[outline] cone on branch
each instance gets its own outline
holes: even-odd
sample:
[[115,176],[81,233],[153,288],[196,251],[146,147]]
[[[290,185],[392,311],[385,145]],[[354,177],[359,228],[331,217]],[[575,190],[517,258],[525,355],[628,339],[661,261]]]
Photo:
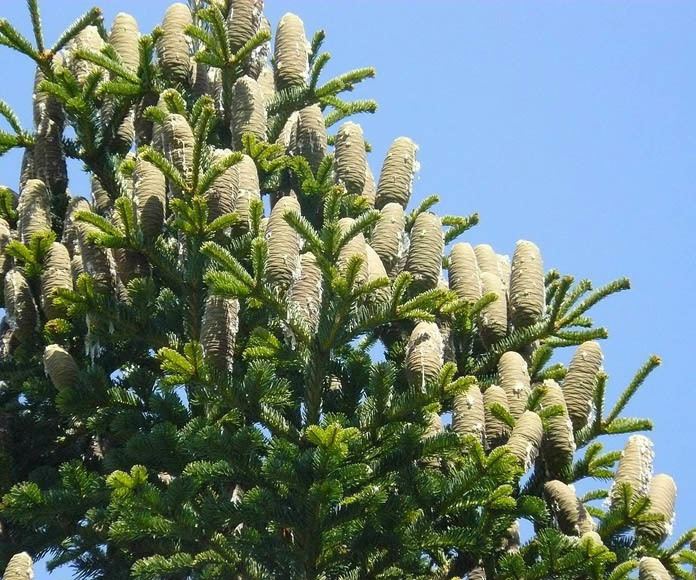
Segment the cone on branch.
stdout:
[[390,203],[396,203],[405,209],[409,202],[413,187],[413,183],[418,167],[416,159],[417,145],[410,139],[406,137],[399,137],[391,145],[384,160],[377,187],[375,202],[375,208],[381,209]]
[[442,231],[442,223],[439,217],[429,212],[422,212],[416,219],[411,232],[409,249],[405,269],[413,275],[414,286],[421,291],[433,289],[437,286],[442,270],[442,256],[444,248],[444,237]]
[[349,121],[342,125],[336,136],[335,142],[334,165],[337,181],[345,186],[348,193],[358,195],[362,193],[365,187],[368,169],[364,141],[363,131],[360,125]]
[[406,372],[409,383],[412,387],[424,390],[427,383],[436,379],[444,363],[443,356],[443,340],[437,324],[423,321],[417,324],[411,334],[406,349]]
[[311,105],[300,110],[297,119],[296,127],[293,134],[295,138],[291,138],[291,147],[294,153],[303,157],[308,161],[312,171],[316,173],[318,168],[326,154],[327,142],[327,136],[324,118],[321,109],[318,105]]
[[480,274],[475,252],[470,244],[466,243],[457,243],[452,248],[449,258],[449,276],[450,288],[456,293],[458,298],[472,304],[481,298],[482,292]]
[[286,213],[293,212],[299,215],[301,211],[298,201],[294,195],[280,197],[271,211],[266,236],[268,247],[268,255],[266,265],[266,275],[271,286],[287,289],[291,283],[298,266],[301,246],[301,240],[299,234],[287,222],[284,217]]
[[176,113],[169,113],[165,118],[159,130],[162,140],[164,155],[174,166],[181,174],[187,182],[191,177],[193,169],[193,163],[194,137],[191,127],[185,117]]
[[621,497],[621,485],[629,484],[635,497],[643,497],[648,494],[653,472],[653,464],[654,454],[652,441],[643,435],[631,435],[625,445],[614,476],[614,482],[608,494],[612,505]]
[[309,65],[308,60],[310,47],[305,34],[303,21],[297,16],[291,13],[287,13],[281,19],[278,25],[275,38],[274,57],[276,87],[280,91],[293,87],[300,87],[305,85],[309,71]]
[[672,577],[660,560],[653,557],[643,556],[639,562],[639,580],[672,580]]
[[455,395],[453,407],[452,428],[457,434],[464,435],[473,435],[483,442],[485,438],[486,432],[484,401],[483,395],[477,384],[473,384],[468,388],[466,392]]
[[638,528],[640,533],[651,538],[654,542],[661,543],[671,534],[675,515],[676,490],[676,485],[673,479],[669,475],[663,474],[657,474],[651,480],[648,493],[648,498],[650,502],[649,514],[658,515],[662,518],[660,521],[653,521],[644,523]]
[[233,187],[233,196],[235,200],[234,210],[240,220],[234,225],[243,231],[247,231],[251,222],[250,206],[252,202],[261,200],[261,196],[258,172],[254,162],[248,155],[244,155],[238,164],[232,165]]
[[499,384],[506,394],[510,412],[514,418],[518,418],[526,409],[529,396],[531,392],[531,382],[526,361],[519,353],[512,351],[508,351],[501,356],[498,363],[498,374]]
[[571,423],[562,390],[554,380],[549,379],[544,381],[542,387],[543,391],[540,400],[542,408],[561,407],[562,413],[547,418],[543,449],[544,461],[550,474],[554,476],[559,476],[564,468],[568,466],[572,459],[575,448],[575,442]]
[[517,459],[525,471],[533,464],[537,457],[543,440],[544,431],[542,422],[539,416],[532,411],[526,411],[518,418],[508,441],[505,445],[508,449]]
[[592,411],[593,398],[599,373],[602,367],[603,356],[600,345],[594,341],[587,341],[578,346],[573,356],[562,384],[564,397],[566,401],[569,415],[573,424],[574,431],[586,426]]
[[581,536],[586,533],[594,531],[594,524],[587,510],[577,497],[575,492],[571,487],[560,481],[556,480],[552,480],[544,483],[544,494],[550,506],[560,529],[564,534]]
[[499,276],[483,270],[481,274],[482,293],[485,295],[490,293],[496,296],[495,300],[482,309],[479,319],[480,332],[482,338],[486,344],[492,344],[503,339],[507,335],[508,327],[507,311],[508,311],[506,295],[501,280]]
[[15,338],[21,343],[25,342],[37,331],[38,313],[30,287],[26,279],[18,269],[10,269],[5,276],[3,285],[5,314]]
[[185,84],[189,81],[192,65],[190,54],[190,41],[184,33],[185,29],[193,23],[191,11],[186,4],[178,2],[169,6],[165,13],[161,26],[162,33],[157,42],[156,48],[159,62],[165,76],[172,81]]
[[17,227],[20,239],[25,244],[29,243],[33,235],[38,232],[51,229],[50,202],[50,198],[49,193],[44,183],[37,179],[29,179],[21,192],[17,208],[18,216],[18,220]]
[[399,204],[391,203],[382,208],[380,218],[373,230],[369,243],[381,259],[387,273],[391,276],[396,275],[398,266],[408,253],[408,239],[405,233],[405,214],[403,209]]
[[52,344],[45,347],[43,358],[44,369],[46,374],[58,391],[73,387],[77,384],[78,380],[79,370],[72,355],[62,347],[56,344]]
[[161,233],[165,215],[166,205],[166,180],[163,174],[153,165],[144,159],[136,157],[133,175],[133,183],[134,197],[137,205],[138,217],[143,236],[146,242],[151,242]]
[[54,300],[56,289],[62,289],[71,290],[73,286],[72,281],[72,276],[71,259],[67,248],[62,244],[58,242],[54,242],[49,249],[46,256],[41,276],[41,303],[46,319],[59,318],[63,311],[54,304]]
[[529,326],[539,321],[545,311],[545,289],[543,264],[539,248],[532,242],[522,240],[517,243],[511,266],[510,285],[510,315],[512,324],[517,327]]
[[215,369],[222,372],[231,372],[233,367],[235,343],[239,325],[239,302],[235,299],[216,296],[209,296],[205,303],[201,326],[201,341],[207,362]]
[[232,88],[232,108],[230,117],[231,121],[230,131],[232,135],[234,147],[239,150],[243,147],[242,138],[244,134],[249,133],[261,141],[266,140],[267,120],[264,94],[258,82],[249,76],[243,76],[236,81]]
[[510,428],[507,423],[498,418],[491,410],[493,404],[500,405],[505,411],[510,412],[507,395],[504,389],[497,385],[490,385],[483,393],[486,441],[488,449],[493,449],[504,443],[508,438],[510,434]]
[[320,315],[323,286],[322,274],[314,255],[310,253],[305,253],[300,256],[300,266],[294,276],[288,292],[288,306],[289,314],[292,319],[298,318],[303,321],[312,332],[316,331]]
[[27,552],[22,552],[12,556],[9,561],[2,577],[5,580],[31,580],[34,578],[33,567],[33,563],[32,559]]

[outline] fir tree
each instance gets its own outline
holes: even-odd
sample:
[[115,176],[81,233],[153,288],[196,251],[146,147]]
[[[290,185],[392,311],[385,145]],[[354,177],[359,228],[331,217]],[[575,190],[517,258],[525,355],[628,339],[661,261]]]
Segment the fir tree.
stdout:
[[[0,256],[5,314],[1,329],[0,554],[8,578],[30,578],[32,558],[50,556],[50,566],[71,565],[77,579],[384,578],[691,578],[696,553],[690,549],[692,531],[668,543],[676,489],[670,476],[652,474],[652,444],[641,432],[651,428],[650,420],[624,417],[624,408],[660,360],[650,357],[614,404],[607,401],[601,347],[606,331],[589,317],[594,304],[630,286],[624,278],[596,288],[588,281],[544,269],[540,252],[532,242],[520,241],[510,262],[489,246],[456,242],[479,218],[436,214],[437,197],[410,206],[418,147],[405,136],[394,140],[376,181],[368,164],[369,145],[352,116],[376,111],[374,101],[348,101],[345,95],[375,72],[363,67],[324,81],[323,31],[307,39],[301,18],[287,13],[272,33],[260,0],[199,0],[170,6],[157,29],[141,34],[133,17],[120,13],[109,28],[96,8],[81,16],[50,46],[43,36],[37,0],[27,1],[35,39],[24,38],[7,20],[0,20],[0,44],[27,56],[36,68],[33,128],[23,128],[7,104],[0,102],[7,129],[0,130],[0,151],[24,149],[18,194],[8,187],[0,189]],[[66,158],[80,160],[92,179],[91,200],[68,193]],[[603,451],[601,437],[629,434],[623,452]],[[553,362],[556,348],[576,349],[569,367]],[[520,542],[519,520],[533,523],[534,537]],[[577,497],[573,484],[591,480],[597,489]]]

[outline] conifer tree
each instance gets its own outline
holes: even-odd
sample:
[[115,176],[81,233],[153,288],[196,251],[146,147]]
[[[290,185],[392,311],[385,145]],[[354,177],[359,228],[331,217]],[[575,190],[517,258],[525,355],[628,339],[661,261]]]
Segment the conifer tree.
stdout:
[[[154,31],[144,33],[127,13],[108,24],[97,7],[81,16],[51,45],[43,36],[38,0],[27,0],[34,38],[25,38],[7,20],[0,20],[0,44],[26,56],[35,70],[33,126],[25,129],[7,104],[1,102],[0,154],[17,147],[25,152],[16,190],[0,188],[0,260],[3,316],[0,351],[0,555],[7,579],[31,578],[32,559],[50,557],[50,567],[70,564],[76,578],[141,579],[361,578],[640,579],[690,578],[696,554],[690,547],[692,532],[670,539],[676,489],[671,476],[652,473],[651,421],[623,416],[624,408],[660,360],[651,356],[616,402],[607,401],[600,343],[608,334],[589,315],[593,305],[630,286],[625,278],[601,286],[544,268],[540,249],[531,241],[519,241],[510,260],[488,245],[473,246],[460,239],[479,217],[438,215],[436,196],[411,204],[418,146],[406,137],[395,138],[378,173],[356,115],[376,111],[373,100],[348,101],[345,95],[375,72],[363,67],[325,81],[324,32],[307,37],[301,18],[289,13],[273,26],[263,15],[263,0],[199,0],[171,5]],[[69,192],[66,159],[79,160],[90,177],[92,192]],[[623,451],[604,451],[602,438],[627,435]],[[569,366],[554,362],[557,349],[575,349]],[[533,536],[520,539],[520,521],[532,523]]]

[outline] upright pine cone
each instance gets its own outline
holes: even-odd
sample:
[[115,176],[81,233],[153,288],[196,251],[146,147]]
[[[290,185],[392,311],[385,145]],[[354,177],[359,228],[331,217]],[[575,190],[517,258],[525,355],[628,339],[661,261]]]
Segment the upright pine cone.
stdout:
[[294,133],[294,139],[291,140],[291,146],[295,154],[299,155],[307,159],[312,170],[316,172],[326,154],[327,142],[328,139],[323,115],[319,105],[311,105],[300,110],[297,119],[297,124]]
[[301,213],[300,205],[294,195],[282,197],[277,201],[270,214],[266,236],[268,247],[268,252],[266,266],[266,275],[271,285],[283,288],[288,288],[298,267],[301,244],[300,236],[287,222],[284,217],[286,213],[293,212],[299,214]]
[[308,61],[310,46],[307,40],[302,20],[297,16],[291,13],[286,13],[279,22],[276,33],[274,52],[275,74],[276,87],[280,91],[292,87],[304,86],[309,72],[309,65]]
[[397,203],[405,209],[408,204],[412,191],[415,174],[418,168],[416,159],[417,145],[410,139],[406,137],[399,137],[391,145],[384,160],[378,183],[375,204],[376,209],[380,209],[389,203]]
[[26,551],[13,555],[8,564],[2,577],[5,580],[31,580],[34,578],[33,569],[33,560]]
[[485,437],[486,430],[484,404],[483,396],[480,389],[477,384],[472,384],[466,392],[455,395],[453,405],[452,428],[457,434],[464,435],[473,435],[483,442]]
[[322,274],[314,255],[310,253],[305,253],[300,256],[300,268],[294,277],[288,293],[288,309],[292,318],[298,318],[304,322],[312,332],[315,332],[319,321],[323,288],[322,283]]
[[132,15],[121,12],[116,15],[112,24],[109,36],[109,43],[115,50],[119,56],[125,68],[132,72],[137,72],[139,65],[139,41],[140,35],[136,19]]
[[165,76],[175,82],[188,83],[192,67],[190,52],[190,43],[184,32],[187,27],[193,23],[192,15],[188,5],[181,3],[174,3],[166,10],[161,27],[163,33],[158,40],[156,48],[159,62]]
[[586,425],[592,410],[593,398],[599,371],[601,370],[603,357],[600,345],[594,341],[587,341],[578,346],[569,365],[568,371],[562,383],[563,391],[574,430],[580,429]]
[[343,124],[336,135],[335,141],[334,168],[337,180],[345,186],[348,193],[358,195],[362,193],[364,189],[368,170],[363,133],[361,126],[350,121]]
[[507,334],[508,325],[507,314],[507,304],[506,295],[500,277],[484,270],[481,274],[482,290],[484,294],[493,293],[497,298],[481,310],[481,314],[479,318],[479,323],[481,335],[485,343],[492,344],[504,338]]
[[554,380],[544,380],[541,402],[542,408],[559,407],[563,408],[563,413],[547,418],[547,430],[545,434],[543,448],[544,458],[547,468],[552,475],[559,476],[561,471],[571,462],[575,448],[575,444],[571,422],[568,416],[566,404],[560,387]]
[[239,219],[238,225],[243,231],[249,228],[251,219],[250,210],[251,202],[261,200],[260,187],[258,173],[256,166],[252,158],[247,155],[243,155],[241,161],[232,167],[234,177],[235,207],[234,207]]
[[96,285],[106,292],[111,292],[115,288],[108,251],[107,249],[96,245],[90,238],[91,233],[99,231],[96,227],[86,222],[78,222],[79,242],[79,253],[81,257],[85,272],[89,274],[94,280]]
[[113,203],[108,193],[104,188],[96,175],[92,174],[90,180],[91,186],[92,204],[99,214],[104,214],[113,207]]
[[229,11],[227,15],[228,33],[228,39],[232,52],[237,52],[253,37],[259,32],[263,16],[263,12],[264,4],[263,0],[231,0]]
[[102,38],[97,27],[90,24],[84,28],[71,40],[66,49],[65,58],[67,67],[76,78],[79,84],[83,85],[91,73],[99,70],[99,66],[87,60],[78,57],[74,54],[78,50],[87,50],[98,54],[106,44]]
[[51,228],[50,207],[50,198],[49,193],[44,183],[37,179],[29,179],[22,190],[19,198],[17,210],[18,212],[18,220],[17,227],[20,239],[23,243],[28,244],[33,234]]
[[[233,212],[235,207],[237,188],[237,179],[238,175],[233,165],[220,175],[212,184],[207,192],[208,219],[211,221],[219,217]],[[232,153],[229,149],[216,149],[212,152],[211,159],[211,163],[217,163]]]
[[64,221],[63,234],[61,240],[68,250],[72,257],[80,252],[79,247],[79,222],[76,221],[75,217],[78,212],[87,211],[92,211],[88,201],[82,197],[72,197],[69,202]]
[[[344,273],[350,261],[356,256],[361,258],[362,262],[357,279],[358,282],[363,283],[367,280],[367,257],[366,242],[363,234],[359,233],[353,237],[341,248],[337,261],[337,265],[340,271]],[[354,223],[353,218],[343,218],[339,220],[339,228],[344,235]]]
[[176,113],[170,113],[165,118],[160,128],[163,147],[165,157],[170,161],[181,174],[187,182],[190,180],[193,169],[193,155],[195,139],[191,128],[185,117]]
[[516,327],[529,326],[539,321],[543,315],[545,308],[545,290],[543,265],[539,248],[532,242],[522,240],[517,242],[512,261],[510,281],[510,314],[512,323]]
[[503,388],[497,385],[491,385],[484,391],[483,396],[485,417],[486,441],[488,449],[496,448],[507,440],[510,434],[510,429],[507,423],[496,417],[491,410],[491,406],[496,403],[503,407],[506,411],[510,411],[506,393]]
[[239,325],[239,303],[237,299],[214,296],[209,296],[205,303],[201,327],[201,343],[208,363],[217,370],[231,372],[233,367],[233,360],[236,337]]
[[417,324],[411,334],[406,349],[406,358],[405,363],[407,376],[410,384],[414,387],[425,388],[426,383],[436,379],[444,363],[443,356],[443,340],[439,329],[436,323],[422,321]]
[[[373,282],[379,279],[387,278],[388,276],[383,264],[379,256],[369,244],[366,244],[366,254],[367,282]],[[377,289],[371,296],[367,297],[378,302],[388,299],[390,295],[390,288],[388,287]]]
[[374,207],[376,198],[376,185],[373,173],[369,166],[366,163],[365,170],[364,185],[362,190],[361,195],[367,202],[370,207]]
[[444,237],[442,231],[442,223],[440,218],[431,212],[422,212],[416,219],[411,231],[409,252],[406,262],[406,270],[412,274],[415,287],[421,290],[430,290],[436,287],[442,271],[442,256],[444,248]]
[[496,276],[502,279],[498,257],[497,255],[491,246],[487,244],[480,244],[474,247],[474,252],[476,256],[477,263],[480,273],[487,272]]
[[512,351],[508,351],[501,356],[498,363],[498,368],[499,384],[505,392],[507,396],[507,400],[509,404],[510,412],[514,418],[518,418],[526,409],[529,395],[531,391],[530,384],[531,382],[526,361],[519,353]]
[[37,328],[38,315],[35,303],[28,283],[24,276],[17,269],[10,269],[4,277],[4,304],[7,320],[15,338],[20,342],[24,342],[33,335]]
[[403,207],[396,203],[391,203],[384,206],[380,211],[381,215],[373,230],[370,240],[370,244],[382,261],[386,271],[390,276],[394,276],[398,265],[406,254],[408,250],[408,242],[405,232],[405,215]]
[[506,446],[517,459],[525,470],[529,469],[536,459],[543,440],[543,425],[539,416],[532,411],[525,411],[517,420]]
[[639,562],[639,580],[672,580],[672,577],[660,560],[656,558],[647,556],[641,558]]
[[571,487],[560,481],[556,480],[551,480],[544,484],[544,493],[558,524],[559,528],[564,534],[571,535],[582,535],[588,532],[594,531],[594,524],[589,513],[583,504],[578,499],[575,492]]
[[249,76],[243,76],[234,83],[232,90],[232,108],[230,118],[230,129],[234,146],[238,150],[243,148],[242,138],[245,133],[250,133],[260,140],[265,140],[267,129],[267,118],[263,92],[258,82]]
[[153,165],[139,156],[136,160],[133,176],[133,186],[140,224],[144,239],[149,243],[160,235],[164,221],[166,204],[166,180],[163,174]]
[[467,302],[476,302],[481,298],[482,292],[480,275],[475,253],[471,245],[467,243],[457,243],[452,248],[449,258],[449,279],[450,287],[456,294],[458,298]]
[[676,484],[671,476],[664,474],[658,474],[653,477],[650,483],[648,495],[650,502],[650,508],[649,513],[661,516],[663,520],[645,523],[639,526],[638,531],[642,534],[647,536],[657,543],[661,543],[671,534],[675,513],[676,491],[677,493]]
[[56,389],[60,390],[73,387],[77,384],[78,380],[79,370],[72,356],[63,348],[56,344],[52,344],[45,347],[43,358],[44,369],[46,373]]
[[54,242],[48,250],[41,275],[41,300],[42,308],[47,319],[51,319],[59,317],[62,313],[54,304],[54,293],[59,288],[71,290],[73,286],[72,282],[71,259],[67,248],[62,244],[58,242]]
[[625,445],[614,476],[614,482],[609,493],[609,497],[612,504],[616,503],[621,496],[621,484],[629,484],[634,492],[634,497],[643,497],[647,495],[652,477],[654,452],[652,441],[643,435],[632,435]]

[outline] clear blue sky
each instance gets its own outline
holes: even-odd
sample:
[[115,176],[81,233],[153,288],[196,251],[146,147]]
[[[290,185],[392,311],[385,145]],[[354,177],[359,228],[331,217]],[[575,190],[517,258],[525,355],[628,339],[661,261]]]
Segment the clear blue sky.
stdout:
[[[359,118],[374,149],[370,164],[377,173],[389,142],[400,134],[412,137],[420,146],[421,173],[415,186],[415,200],[433,192],[442,195],[442,210],[455,213],[481,212],[482,223],[467,237],[472,243],[489,242],[501,253],[512,253],[516,239],[531,239],[541,246],[546,265],[603,283],[623,274],[631,278],[634,288],[596,309],[595,319],[609,327],[611,337],[603,344],[613,397],[652,352],[665,360],[627,411],[632,415],[649,415],[655,420],[656,470],[674,475],[679,488],[676,531],[696,524],[696,470],[692,465],[696,427],[696,388],[693,370],[696,284],[694,224],[696,220],[696,3],[688,1],[503,1],[267,0],[267,13],[274,26],[285,11],[297,12],[304,20],[308,34],[321,27],[328,32],[326,47],[334,55],[329,73],[366,65],[376,66],[379,75],[355,95],[377,98],[381,108],[375,116]],[[3,79],[0,96],[15,106],[26,126],[30,124],[31,64],[2,50]],[[101,3],[109,23],[118,10],[133,13],[145,31],[158,23],[168,3],[161,0],[106,0]],[[47,38],[52,39],[79,14],[94,3],[83,0],[43,0]],[[8,17],[30,33],[23,1],[1,1],[0,16]],[[17,157],[0,159],[0,182],[15,186],[19,169]],[[84,177],[74,178],[73,192],[87,194]],[[70,578],[68,571],[53,574],[50,578]],[[38,570],[37,580],[50,577]]]

